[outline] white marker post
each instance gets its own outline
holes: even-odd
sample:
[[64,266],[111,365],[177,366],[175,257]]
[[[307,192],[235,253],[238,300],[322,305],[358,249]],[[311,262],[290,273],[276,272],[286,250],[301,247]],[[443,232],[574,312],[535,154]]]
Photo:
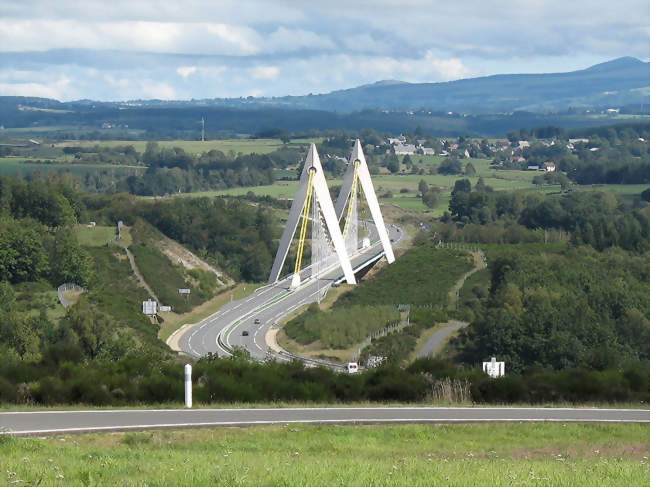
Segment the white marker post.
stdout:
[[184,366],[184,373],[185,395],[185,407],[192,408],[192,381],[191,377],[192,371],[192,367],[189,363]]

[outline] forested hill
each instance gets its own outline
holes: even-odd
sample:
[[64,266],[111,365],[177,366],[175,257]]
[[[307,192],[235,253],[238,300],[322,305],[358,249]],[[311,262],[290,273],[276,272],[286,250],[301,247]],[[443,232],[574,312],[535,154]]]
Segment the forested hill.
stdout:
[[416,110],[421,108],[450,110],[476,114],[519,111],[562,110],[568,107],[593,106],[619,106],[630,104],[648,102],[647,88],[650,83],[650,63],[645,63],[635,58],[625,57],[573,72],[544,74],[510,74],[466,79],[442,83],[423,83],[381,82],[321,95],[281,98],[272,101],[292,107],[340,111],[350,111],[374,108],[405,110]]
[[319,95],[260,98],[248,97],[183,101],[141,100],[126,102],[106,102],[87,100],[68,102],[32,97],[0,97],[0,125],[6,129],[30,128],[42,136],[43,127],[54,127],[49,131],[52,138],[112,138],[133,139],[200,138],[200,119],[205,119],[207,137],[252,133],[276,127],[291,132],[314,130],[357,130],[368,128],[397,134],[420,127],[426,132],[443,136],[456,135],[499,135],[513,129],[550,125],[565,128],[592,126],[604,123],[594,112],[602,112],[611,107],[620,109],[620,115],[647,113],[650,105],[650,63],[627,57],[596,65],[586,69],[567,73],[498,75],[439,83],[381,82]]

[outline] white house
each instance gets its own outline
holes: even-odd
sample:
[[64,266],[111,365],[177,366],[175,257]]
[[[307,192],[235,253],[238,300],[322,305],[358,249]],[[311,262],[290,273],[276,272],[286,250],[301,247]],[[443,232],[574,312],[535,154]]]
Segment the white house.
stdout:
[[556,168],[555,163],[551,162],[547,162],[543,164],[543,167],[544,171],[549,172],[555,172]]
[[525,141],[521,140],[523,141],[518,141],[518,148],[521,150],[525,149],[523,148],[528,148],[530,147],[530,143],[527,141]]

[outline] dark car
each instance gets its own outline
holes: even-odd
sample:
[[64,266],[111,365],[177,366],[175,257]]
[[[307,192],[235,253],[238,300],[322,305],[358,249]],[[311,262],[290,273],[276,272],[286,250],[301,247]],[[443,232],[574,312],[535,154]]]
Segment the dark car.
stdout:
[[254,318],[254,324],[260,324],[260,319],[256,318],[255,320]]
[[249,332],[247,330],[243,330],[245,331],[242,331],[242,336],[249,336]]

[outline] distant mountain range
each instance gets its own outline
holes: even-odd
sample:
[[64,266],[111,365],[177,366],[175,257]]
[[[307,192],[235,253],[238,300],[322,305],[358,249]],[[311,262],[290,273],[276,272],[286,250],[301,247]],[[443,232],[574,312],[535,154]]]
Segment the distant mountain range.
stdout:
[[[190,138],[197,137],[200,119],[205,118],[208,135],[251,134],[271,128],[281,128],[294,133],[309,130],[358,130],[368,128],[394,133],[421,128],[428,133],[443,135],[501,135],[509,130],[549,125],[570,128],[636,121],[637,114],[644,114],[643,121],[650,112],[650,64],[634,58],[625,57],[569,73],[497,75],[442,83],[408,83],[390,80],[319,95],[266,98],[241,98],[167,101],[159,100],[137,100],[126,102],[106,102],[87,100],[68,102],[32,97],[0,97],[0,125],[7,129],[26,128],[36,133],[48,126],[57,131],[56,138],[75,138],[80,130],[88,136],[97,138],[122,136],[131,137],[171,137]],[[617,108],[607,113],[606,108]]]
[[619,106],[643,103],[650,103],[650,62],[644,62],[632,57],[624,57],[580,70],[566,73],[497,75],[439,83],[409,83],[391,80],[320,95],[292,96],[246,100],[250,104],[271,104],[289,107],[348,112],[366,109],[409,110],[425,109],[454,111],[465,113],[497,113],[519,111],[548,111],[565,110],[569,108]]

